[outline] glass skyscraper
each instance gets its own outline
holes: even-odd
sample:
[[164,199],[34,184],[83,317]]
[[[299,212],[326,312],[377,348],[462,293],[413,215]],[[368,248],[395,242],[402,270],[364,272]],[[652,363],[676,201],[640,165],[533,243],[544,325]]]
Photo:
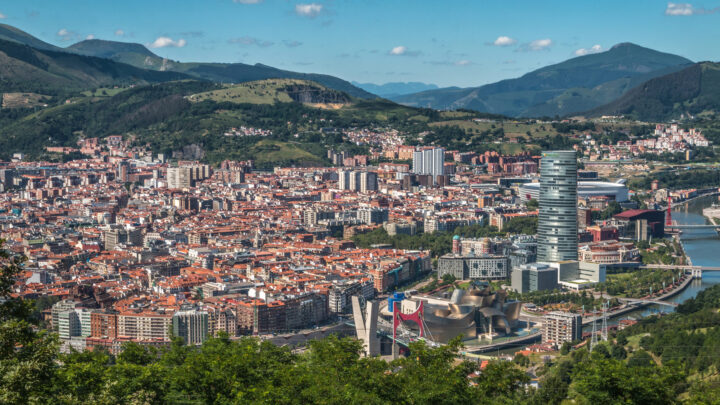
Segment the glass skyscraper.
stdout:
[[577,160],[575,151],[551,151],[543,152],[540,167],[540,178],[537,262],[549,263],[570,260],[577,260],[578,256],[577,192]]

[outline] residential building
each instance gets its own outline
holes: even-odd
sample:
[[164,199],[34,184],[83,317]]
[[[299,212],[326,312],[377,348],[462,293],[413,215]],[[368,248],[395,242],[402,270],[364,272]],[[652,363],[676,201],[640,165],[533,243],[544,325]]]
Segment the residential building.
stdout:
[[543,317],[542,336],[543,342],[552,344],[558,347],[567,342],[578,341],[582,339],[582,315],[558,311],[554,311],[547,314]]
[[194,308],[186,308],[178,311],[172,316],[172,325],[173,335],[180,337],[189,345],[197,345],[201,344],[206,340],[208,332],[208,312],[198,310]]

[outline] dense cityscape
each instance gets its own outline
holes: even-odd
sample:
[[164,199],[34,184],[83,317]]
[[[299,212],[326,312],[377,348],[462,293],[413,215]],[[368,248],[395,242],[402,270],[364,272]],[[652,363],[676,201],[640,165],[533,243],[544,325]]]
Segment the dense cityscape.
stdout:
[[[478,88],[416,82],[360,83],[325,74],[296,72],[258,63],[179,62],[163,55],[214,54],[204,33],[186,31],[135,44],[133,34],[117,28],[112,41],[62,28],[51,43],[9,24],[0,26],[0,404],[410,403],[415,404],[711,404],[720,403],[720,362],[715,354],[720,333],[720,167],[720,101],[717,97],[720,67],[628,43],[577,49],[562,63],[548,61],[542,52],[570,46],[547,39],[522,42],[504,35],[484,43],[491,52],[513,49],[528,73],[489,80],[498,72],[467,59],[440,63],[414,47],[394,46],[385,52],[361,50],[371,58],[392,58],[412,76],[413,58],[461,83],[475,83],[448,70],[468,66],[487,76]],[[331,23],[346,6],[298,2],[286,16],[337,30]],[[282,45],[289,53],[307,46],[298,40],[244,36],[223,41],[250,52]],[[668,3],[665,17],[715,13],[689,4]],[[20,9],[0,7],[0,19],[23,25],[18,17]],[[269,5],[246,0],[229,2],[250,12]],[[346,72],[381,80],[349,63]]]

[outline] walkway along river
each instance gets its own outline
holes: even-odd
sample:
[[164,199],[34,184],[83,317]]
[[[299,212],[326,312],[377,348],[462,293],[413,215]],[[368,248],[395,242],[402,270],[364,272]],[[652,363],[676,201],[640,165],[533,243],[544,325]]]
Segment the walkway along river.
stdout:
[[[690,257],[693,265],[700,266],[709,266],[713,267],[720,266],[720,238],[717,232],[712,229],[685,229],[680,237],[686,254]],[[675,207],[672,214],[674,220],[679,224],[700,225],[709,223],[702,214],[702,209],[709,206],[718,199],[714,196],[708,196],[699,198]],[[720,282],[720,271],[704,272],[702,279],[693,279],[683,291],[663,301],[679,303],[696,296],[702,290]],[[608,319],[608,325],[614,325],[621,319],[636,319],[661,312],[674,312],[674,307],[663,305],[657,305],[653,304],[641,309],[627,313],[612,319]],[[591,326],[585,326],[586,331],[591,330]]]

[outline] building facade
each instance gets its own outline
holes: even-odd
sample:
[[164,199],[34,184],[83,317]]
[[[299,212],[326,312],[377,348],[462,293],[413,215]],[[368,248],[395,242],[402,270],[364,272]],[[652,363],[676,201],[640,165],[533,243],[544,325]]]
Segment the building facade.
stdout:
[[176,312],[172,318],[172,329],[174,335],[183,338],[186,344],[191,345],[198,345],[203,343],[207,339],[208,325],[208,312],[196,310],[197,309],[187,309]]
[[578,254],[577,182],[577,160],[575,151],[549,151],[543,152],[540,170],[541,174],[540,183],[538,233],[538,247],[537,258],[539,262],[556,262],[570,260],[577,260]]
[[445,150],[442,148],[426,148],[413,152],[413,173],[424,175],[431,175],[434,180],[438,176],[444,175],[444,170]]
[[547,342],[559,346],[566,342],[571,342],[581,340],[582,336],[582,319],[581,315],[570,313],[557,311],[553,311],[545,315],[543,321],[542,336],[543,342]]
[[438,263],[438,277],[441,278],[446,274],[452,275],[459,280],[501,280],[508,278],[509,266],[509,261],[506,256],[492,255],[481,255],[477,256],[471,255],[464,256],[448,254],[439,258]]

